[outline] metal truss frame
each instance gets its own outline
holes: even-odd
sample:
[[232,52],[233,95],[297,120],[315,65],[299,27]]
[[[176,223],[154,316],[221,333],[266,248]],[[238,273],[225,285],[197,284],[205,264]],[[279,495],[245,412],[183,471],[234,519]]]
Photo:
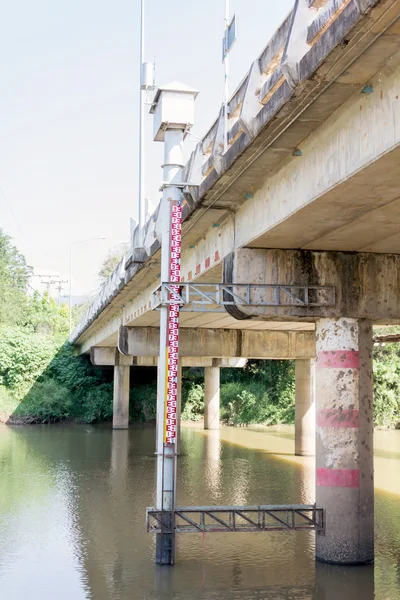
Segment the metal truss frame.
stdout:
[[178,302],[180,306],[180,311],[195,312],[225,312],[225,306],[269,307],[330,307],[335,305],[335,288],[331,286],[322,286],[312,285],[306,286],[296,285],[254,284],[246,283],[236,284],[180,282],[180,293],[176,294],[173,283],[166,282],[154,291],[152,297],[152,310]]
[[[324,510],[313,505],[278,505],[242,506],[208,506],[176,507],[171,520],[171,511],[162,511],[152,508],[146,508],[146,525],[148,533],[188,533],[205,532],[209,533],[236,532],[298,531],[317,531],[322,532],[324,528]],[[166,528],[166,522],[174,523],[168,532]],[[165,518],[164,512],[168,512],[169,519]]]

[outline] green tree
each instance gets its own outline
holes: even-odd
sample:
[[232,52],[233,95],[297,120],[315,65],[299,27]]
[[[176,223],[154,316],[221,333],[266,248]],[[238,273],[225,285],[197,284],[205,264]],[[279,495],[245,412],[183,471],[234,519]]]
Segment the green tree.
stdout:
[[93,299],[92,298],[88,300],[79,304],[72,306],[72,325],[74,329],[79,323],[92,303]]
[[383,427],[391,427],[400,425],[400,343],[391,343],[374,348],[373,374],[374,388],[374,421],[375,425]]
[[41,375],[48,366],[56,351],[56,347],[52,339],[40,335],[34,334],[25,328],[17,327],[8,325],[0,327],[0,386],[4,386],[14,393],[19,394],[25,393],[30,387]]
[[98,273],[98,277],[101,285],[106,282],[109,277],[113,272],[126,252],[128,248],[128,244],[124,243],[114,247],[115,248],[110,249]]
[[58,306],[55,300],[48,296],[47,292],[42,296],[35,292],[28,305],[26,324],[33,332],[44,335],[53,336],[60,344],[67,337],[69,329],[69,323],[68,306],[65,304]]
[[25,258],[12,243],[10,237],[0,228],[0,324],[12,324],[20,326],[26,323],[27,308],[28,304],[27,290],[30,278],[32,274],[32,268],[27,265]]

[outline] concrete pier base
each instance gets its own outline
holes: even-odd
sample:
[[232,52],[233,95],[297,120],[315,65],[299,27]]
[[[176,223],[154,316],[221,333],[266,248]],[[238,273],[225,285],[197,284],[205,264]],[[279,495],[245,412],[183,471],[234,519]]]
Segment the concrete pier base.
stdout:
[[300,456],[315,456],[315,360],[301,360],[299,359],[295,361],[295,455]]
[[130,377],[130,367],[123,365],[114,365],[114,382],[113,405],[113,429],[128,429],[129,425],[129,399]]
[[373,401],[372,378],[372,326],[370,321],[347,318],[333,319],[325,318],[316,323],[316,347],[317,355],[316,380],[316,505],[325,508],[325,532],[316,536],[316,558],[321,561],[338,564],[367,564],[374,560],[374,492],[373,469]]
[[217,430],[220,426],[219,420],[220,406],[220,367],[205,367],[204,408],[204,429],[211,430]]

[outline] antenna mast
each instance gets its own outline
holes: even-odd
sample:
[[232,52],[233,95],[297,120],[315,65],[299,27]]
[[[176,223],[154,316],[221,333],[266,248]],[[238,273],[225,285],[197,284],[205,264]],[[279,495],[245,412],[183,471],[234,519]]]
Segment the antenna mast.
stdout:
[[143,242],[144,212],[144,174],[145,168],[144,145],[144,129],[145,125],[144,120],[144,108],[146,89],[143,89],[143,73],[144,45],[145,41],[144,36],[145,10],[145,0],[141,0],[141,20],[140,43],[140,97],[139,120],[139,172],[138,179],[139,191],[138,220],[140,244]]
[[228,148],[228,130],[229,108],[229,53],[236,40],[237,36],[236,15],[230,20],[229,0],[225,0],[225,25],[222,48],[222,53],[225,72],[224,97],[223,101],[224,117],[224,151],[226,152]]
[[229,0],[225,0],[225,19],[224,42],[224,59],[225,75],[224,98],[224,117],[225,121],[224,126],[224,151],[226,152],[228,148],[228,123],[229,113],[228,115],[229,108],[228,104],[229,100],[229,50],[227,41],[228,39],[228,32],[230,23],[229,20],[230,5]]

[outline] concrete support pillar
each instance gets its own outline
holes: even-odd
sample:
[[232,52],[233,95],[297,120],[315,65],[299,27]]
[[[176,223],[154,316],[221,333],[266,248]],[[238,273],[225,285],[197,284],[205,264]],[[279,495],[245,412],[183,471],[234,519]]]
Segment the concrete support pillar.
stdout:
[[220,403],[220,367],[205,367],[204,408],[204,429],[215,430],[219,429],[220,425],[219,423]]
[[129,399],[130,377],[130,367],[125,365],[114,365],[114,385],[113,408],[113,429],[128,429],[129,423]]
[[316,536],[316,558],[321,561],[340,564],[365,564],[374,560],[374,492],[373,469],[373,400],[372,377],[372,326],[370,321],[347,318],[333,319],[320,319],[316,325],[316,349],[317,353],[316,390],[316,505],[325,509],[325,532]]
[[299,456],[315,456],[315,360],[305,360],[299,359],[295,361],[295,454]]

